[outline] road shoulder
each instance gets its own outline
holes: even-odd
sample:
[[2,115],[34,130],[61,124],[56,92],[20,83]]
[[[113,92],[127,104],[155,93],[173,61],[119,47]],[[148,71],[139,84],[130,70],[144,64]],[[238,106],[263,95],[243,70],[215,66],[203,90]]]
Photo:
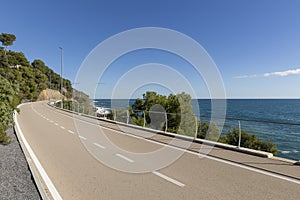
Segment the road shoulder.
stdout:
[[34,182],[28,164],[26,160],[23,152],[17,139],[13,129],[9,129],[7,132],[11,139],[11,143],[8,145],[0,145],[0,153],[1,157],[0,166],[0,196],[2,200],[20,199],[27,199],[36,200],[41,199],[40,195]]

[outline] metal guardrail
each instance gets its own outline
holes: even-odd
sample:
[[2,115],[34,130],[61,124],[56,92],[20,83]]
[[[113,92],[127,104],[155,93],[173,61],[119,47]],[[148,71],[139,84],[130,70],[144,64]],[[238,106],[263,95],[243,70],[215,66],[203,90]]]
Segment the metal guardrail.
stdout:
[[[165,128],[165,130],[159,130],[149,127],[144,123],[144,126],[140,126],[135,124],[131,124],[130,121],[130,116],[128,111],[124,111],[123,114],[122,119],[123,117],[124,121],[118,121],[117,119],[118,115],[113,115],[113,119],[107,119],[107,115],[103,115],[102,117],[97,117],[94,111],[92,115],[91,112],[88,112],[88,109],[79,109],[79,108],[72,110],[64,109],[54,105],[49,105],[54,107],[57,109],[69,112],[75,114],[95,119],[100,120],[125,126],[133,128],[147,131],[172,137],[180,138],[181,139],[195,142],[211,146],[213,146],[245,153],[257,156],[270,158],[274,156],[273,155],[272,153],[246,148],[236,145],[232,145],[204,139],[197,138],[197,130],[193,135],[193,136],[182,135],[175,133],[167,132]],[[167,113],[155,112],[156,113],[160,113],[165,115],[166,116],[174,113]],[[195,116],[195,121],[197,121],[199,117]],[[83,110],[87,111],[85,113],[83,112],[76,112],[79,111],[85,111]],[[145,121],[145,114],[143,114],[144,118],[144,122]],[[196,130],[198,129],[197,125],[196,127],[195,125]],[[146,112],[150,112],[148,111],[143,111]],[[167,118],[164,119],[167,120]]]

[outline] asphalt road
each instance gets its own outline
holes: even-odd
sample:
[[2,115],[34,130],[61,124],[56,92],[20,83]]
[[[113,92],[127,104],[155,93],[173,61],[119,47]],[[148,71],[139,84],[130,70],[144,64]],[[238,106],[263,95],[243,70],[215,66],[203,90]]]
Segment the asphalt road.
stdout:
[[20,127],[32,149],[63,199],[175,199],[273,199],[299,199],[300,193],[300,167],[286,162],[266,158],[262,158],[218,148],[214,148],[207,156],[203,154],[210,147],[139,130],[99,121],[81,116],[76,116],[62,111],[58,111],[42,102],[21,105],[21,113],[17,116]]

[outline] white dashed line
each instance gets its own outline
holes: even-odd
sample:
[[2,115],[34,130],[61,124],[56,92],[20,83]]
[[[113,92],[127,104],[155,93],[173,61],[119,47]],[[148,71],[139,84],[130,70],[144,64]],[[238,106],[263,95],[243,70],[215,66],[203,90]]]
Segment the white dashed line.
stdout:
[[183,187],[186,185],[178,181],[167,176],[156,171],[153,171],[152,173],[170,182],[181,187]]
[[129,162],[133,163],[134,161],[127,157],[123,155],[116,153],[118,154],[114,154],[117,156]]
[[53,123],[52,119],[51,121],[50,119],[50,123]]
[[74,134],[74,132],[70,130],[68,130],[69,133]]
[[61,126],[60,127],[60,128],[65,129],[65,127]]
[[100,148],[104,149],[107,148],[97,143],[93,143],[94,145]]
[[[167,144],[163,144],[159,142],[151,140],[146,140],[146,141],[173,149],[181,151],[197,156],[203,157],[212,160],[223,163],[240,168],[241,168],[258,173],[266,175],[280,179],[298,184],[300,184],[300,181],[290,178],[287,177],[283,175],[278,175],[271,172],[269,172],[255,168],[232,162],[225,160],[220,159],[222,158],[217,158],[207,155],[202,155],[197,152],[195,152],[189,151],[185,149],[181,149],[180,147],[171,146]],[[103,129],[112,131],[120,134],[124,134],[123,132],[102,126],[99,125],[94,123],[83,120],[79,118],[74,118],[74,117],[59,113],[61,115],[65,115],[63,116],[68,117],[74,120],[80,121],[84,123],[103,128]],[[126,134],[130,137],[141,139],[142,137],[134,135]],[[55,111],[51,109],[47,109],[50,111],[57,114],[58,112]],[[157,175],[161,173],[153,171],[155,172],[152,172]],[[33,107],[31,108],[37,113],[34,109]]]
[[85,140],[86,140],[88,139],[82,136],[78,136],[82,139]]
[[59,125],[57,123],[53,123],[57,126]]

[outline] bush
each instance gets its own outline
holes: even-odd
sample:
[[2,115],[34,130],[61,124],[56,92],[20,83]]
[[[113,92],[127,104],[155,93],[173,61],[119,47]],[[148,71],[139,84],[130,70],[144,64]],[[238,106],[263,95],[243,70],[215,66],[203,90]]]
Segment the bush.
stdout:
[[0,76],[0,127],[0,143],[3,144],[8,144],[10,140],[8,136],[6,135],[5,130],[10,127],[11,127],[13,123],[13,119],[12,115],[14,110],[17,110],[16,106],[18,105],[19,101],[17,97],[16,96],[18,91],[18,87],[16,85],[12,84],[8,81],[2,77]]
[[[256,137],[256,135],[251,135],[244,131],[241,131],[241,147],[264,151],[272,153],[273,155],[277,155],[278,151],[278,149],[274,143],[272,143],[269,139],[267,142],[263,141],[259,138]],[[232,129],[234,130],[228,132],[225,136],[221,136],[219,140],[219,142],[225,143],[238,146],[239,134],[239,130],[237,129]]]
[[200,121],[198,121],[198,127],[197,138],[209,140],[214,141],[218,141],[220,135],[220,131],[216,124],[213,122],[209,124],[210,123],[206,122],[200,123]]
[[10,143],[10,140],[9,135],[8,137],[3,128],[4,127],[0,127],[0,144],[2,144],[6,145]]

